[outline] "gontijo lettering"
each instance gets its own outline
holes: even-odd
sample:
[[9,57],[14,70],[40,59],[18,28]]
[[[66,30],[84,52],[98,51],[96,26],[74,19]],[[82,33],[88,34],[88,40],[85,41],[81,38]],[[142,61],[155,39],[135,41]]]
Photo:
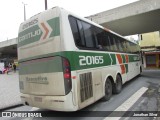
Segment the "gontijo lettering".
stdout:
[[21,42],[27,39],[29,39],[41,34],[42,31],[39,29],[35,31],[34,31],[24,35],[25,36],[19,37],[19,42]]

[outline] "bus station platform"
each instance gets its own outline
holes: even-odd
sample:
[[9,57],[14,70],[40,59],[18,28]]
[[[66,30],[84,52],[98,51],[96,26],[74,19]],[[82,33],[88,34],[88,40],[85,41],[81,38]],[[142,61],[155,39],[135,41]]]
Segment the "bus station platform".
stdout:
[[22,104],[20,98],[19,83],[19,77],[18,70],[16,73],[12,72],[10,72],[7,74],[0,74],[0,110],[2,110],[10,107],[15,106]]

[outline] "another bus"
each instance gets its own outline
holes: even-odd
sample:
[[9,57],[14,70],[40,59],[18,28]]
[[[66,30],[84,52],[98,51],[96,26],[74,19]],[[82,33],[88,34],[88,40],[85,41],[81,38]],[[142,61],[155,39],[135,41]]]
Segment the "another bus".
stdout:
[[18,47],[19,73],[19,83],[21,95],[21,98],[25,105],[46,109],[61,111],[76,111],[89,105],[100,99],[107,101],[111,98],[112,94],[117,94],[121,92],[123,84],[141,73],[142,69],[141,63],[140,48],[138,45],[111,31],[87,19],[79,17],[59,7],[54,7],[54,8],[47,10],[32,17],[20,25],[18,37]]

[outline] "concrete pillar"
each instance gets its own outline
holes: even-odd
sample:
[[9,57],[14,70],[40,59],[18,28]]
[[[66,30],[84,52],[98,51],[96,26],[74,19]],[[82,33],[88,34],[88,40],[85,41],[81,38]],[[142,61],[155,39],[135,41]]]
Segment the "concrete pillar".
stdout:
[[156,66],[158,69],[159,65],[159,54],[156,54]]
[[146,67],[146,56],[147,55],[143,54],[143,65],[145,69]]

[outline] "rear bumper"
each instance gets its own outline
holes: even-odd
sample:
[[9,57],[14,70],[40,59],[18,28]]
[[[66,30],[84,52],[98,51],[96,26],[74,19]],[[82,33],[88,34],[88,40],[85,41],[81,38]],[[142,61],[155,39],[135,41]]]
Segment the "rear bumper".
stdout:
[[74,105],[73,100],[73,96],[71,91],[68,95],[64,96],[39,96],[35,95],[23,94],[21,92],[21,99],[24,105],[28,105],[34,107],[36,107],[44,109],[48,109],[58,111],[77,111],[78,109],[78,105]]

